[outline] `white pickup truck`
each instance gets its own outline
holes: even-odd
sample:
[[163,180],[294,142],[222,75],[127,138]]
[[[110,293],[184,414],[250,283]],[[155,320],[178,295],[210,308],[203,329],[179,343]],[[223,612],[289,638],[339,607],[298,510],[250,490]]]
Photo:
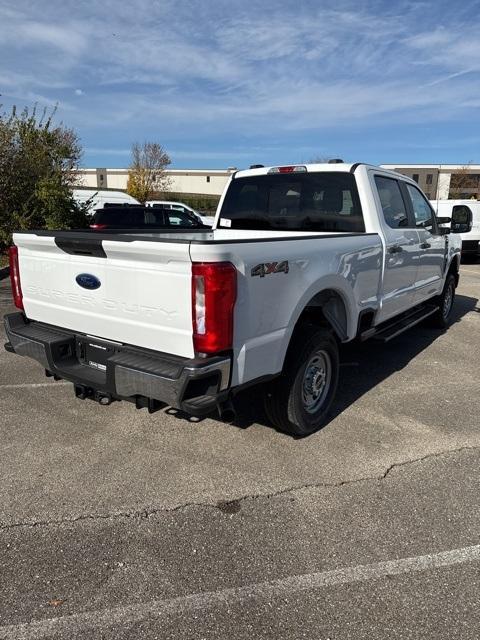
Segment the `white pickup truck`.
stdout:
[[16,233],[10,253],[14,301],[20,311],[5,316],[8,351],[36,359],[51,377],[72,381],[76,396],[108,404],[115,400],[129,400],[151,412],[167,404],[192,415],[202,416],[216,408],[228,414],[232,396],[249,385],[264,385],[266,414],[277,428],[294,435],[308,435],[324,424],[336,392],[339,370],[339,345],[350,340],[373,338],[386,341],[428,317],[441,327],[447,326],[458,282],[461,243],[458,235],[438,225],[450,222],[448,218],[439,219],[416,183],[404,176],[367,164],[331,163],[274,167],[259,167],[233,173],[219,204],[213,230],[162,232],[37,231]]

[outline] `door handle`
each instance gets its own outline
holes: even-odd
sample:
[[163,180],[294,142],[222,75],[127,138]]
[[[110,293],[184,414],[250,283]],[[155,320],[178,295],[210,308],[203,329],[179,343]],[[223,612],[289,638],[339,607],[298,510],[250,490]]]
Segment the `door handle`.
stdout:
[[403,251],[402,247],[399,245],[394,245],[388,248],[388,252],[392,254],[399,253]]
[[431,244],[427,242],[423,242],[425,243],[420,244],[420,248],[425,249],[431,248]]

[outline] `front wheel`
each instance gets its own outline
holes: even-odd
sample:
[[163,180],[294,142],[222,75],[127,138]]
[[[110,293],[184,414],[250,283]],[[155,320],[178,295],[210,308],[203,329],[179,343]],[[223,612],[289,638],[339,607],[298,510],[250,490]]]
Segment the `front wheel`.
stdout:
[[446,328],[450,321],[451,312],[454,304],[456,285],[456,281],[453,274],[448,274],[442,293],[438,298],[437,301],[439,308],[431,317],[433,326],[440,328]]
[[283,372],[266,390],[265,399],[265,411],[271,422],[280,430],[295,436],[306,436],[320,429],[325,423],[328,411],[334,398],[338,384],[339,368],[339,358],[337,342],[329,329],[306,325],[298,331],[298,336],[289,348]]

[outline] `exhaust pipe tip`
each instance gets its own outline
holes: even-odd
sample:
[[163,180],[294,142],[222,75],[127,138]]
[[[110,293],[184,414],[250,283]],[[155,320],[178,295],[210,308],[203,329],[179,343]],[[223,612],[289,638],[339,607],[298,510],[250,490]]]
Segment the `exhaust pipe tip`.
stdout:
[[230,400],[218,405],[218,409],[219,415],[221,420],[227,423],[233,422],[236,418],[237,414],[234,406]]

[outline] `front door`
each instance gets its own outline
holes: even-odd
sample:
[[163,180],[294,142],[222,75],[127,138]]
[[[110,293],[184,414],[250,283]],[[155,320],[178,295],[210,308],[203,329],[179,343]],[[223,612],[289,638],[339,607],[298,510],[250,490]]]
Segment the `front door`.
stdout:
[[446,242],[447,236],[440,234],[434,211],[428,201],[418,188],[404,181],[404,188],[406,193],[407,203],[411,207],[420,240],[415,288],[415,303],[417,304],[427,300],[439,294],[442,290],[446,256]]

